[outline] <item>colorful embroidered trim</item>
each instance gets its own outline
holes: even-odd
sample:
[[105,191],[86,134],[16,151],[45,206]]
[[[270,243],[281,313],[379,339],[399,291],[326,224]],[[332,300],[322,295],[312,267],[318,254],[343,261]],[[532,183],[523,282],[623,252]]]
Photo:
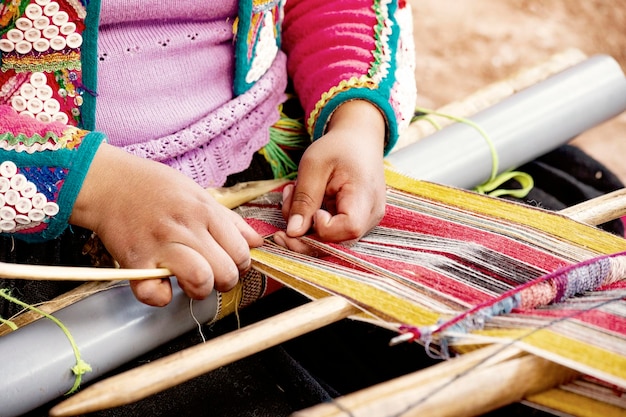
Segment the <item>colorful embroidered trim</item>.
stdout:
[[232,27],[235,34],[237,64],[234,84],[235,94],[241,94],[248,90],[253,83],[262,77],[271,66],[280,47],[280,36],[284,13],[284,0],[253,0],[251,9],[240,4],[240,14]]

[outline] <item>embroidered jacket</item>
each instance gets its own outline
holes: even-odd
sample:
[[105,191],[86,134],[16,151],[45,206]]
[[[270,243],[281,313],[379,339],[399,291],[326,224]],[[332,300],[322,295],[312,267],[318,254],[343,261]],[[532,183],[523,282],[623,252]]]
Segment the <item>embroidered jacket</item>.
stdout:
[[[73,205],[97,148],[107,137],[94,131],[97,82],[97,40],[99,0],[4,0],[0,10],[0,214],[0,231],[33,241],[55,238],[66,228]],[[270,67],[280,48],[288,54],[288,72],[305,112],[307,129],[314,140],[322,135],[333,112],[342,102],[364,98],[376,105],[385,114],[387,125],[386,151],[393,147],[400,129],[408,124],[415,105],[414,60],[410,10],[405,1],[375,0],[286,0],[240,0],[237,20],[235,24],[235,95],[247,91]]]

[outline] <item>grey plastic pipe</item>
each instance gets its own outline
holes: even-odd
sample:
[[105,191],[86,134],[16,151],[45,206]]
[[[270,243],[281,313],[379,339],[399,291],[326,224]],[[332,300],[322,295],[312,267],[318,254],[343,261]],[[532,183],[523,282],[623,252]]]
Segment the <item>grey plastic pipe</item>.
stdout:
[[[611,56],[597,55],[523,90],[469,118],[483,129],[490,137],[495,146],[499,159],[499,173],[517,167],[551,151],[589,129],[622,113],[626,108],[626,78],[618,63]],[[492,158],[487,142],[475,128],[463,123],[455,123],[419,141],[390,154],[387,159],[395,169],[413,178],[471,190],[490,178],[492,167]]]
[[[83,375],[82,382],[88,382],[173,339],[198,326],[190,313],[190,300],[172,279],[174,293],[172,302],[163,308],[150,307],[137,301],[128,286],[113,288],[90,296],[57,312],[55,316],[68,328],[75,340],[84,360],[91,365],[93,371]],[[48,319],[43,318],[0,338],[0,356],[3,360],[0,366],[0,417],[13,417],[27,412],[63,395],[70,390],[74,383],[74,376],[70,370],[76,364],[72,348],[67,338],[58,326]],[[214,291],[206,300],[193,302],[193,315],[202,323],[206,323],[216,315],[217,297]]]

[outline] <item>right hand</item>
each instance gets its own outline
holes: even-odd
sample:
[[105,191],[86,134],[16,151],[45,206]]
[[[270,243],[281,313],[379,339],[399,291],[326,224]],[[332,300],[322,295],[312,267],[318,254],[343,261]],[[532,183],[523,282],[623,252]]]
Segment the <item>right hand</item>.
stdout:
[[[250,248],[262,245],[263,240],[240,216],[218,203],[206,190],[181,173],[163,164],[133,156],[122,150],[103,143],[96,154],[74,206],[69,223],[94,231],[117,262],[124,268],[167,268],[175,275],[183,291],[192,299],[204,299],[212,290],[227,291],[235,286],[241,274],[251,267]],[[168,304],[172,297],[171,285],[168,279],[131,281],[131,287],[137,299],[149,305],[160,306]]]

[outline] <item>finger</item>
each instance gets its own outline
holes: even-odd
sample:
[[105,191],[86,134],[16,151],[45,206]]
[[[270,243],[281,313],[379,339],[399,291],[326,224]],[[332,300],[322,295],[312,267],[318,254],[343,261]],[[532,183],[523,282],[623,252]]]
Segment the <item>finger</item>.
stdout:
[[337,196],[336,207],[336,213],[332,214],[325,210],[318,210],[314,216],[314,226],[316,234],[323,240],[333,242],[346,241],[359,239],[376,225],[377,225],[384,215],[384,205],[366,198],[362,194],[351,192],[345,189]]
[[294,188],[289,197],[289,206],[287,212],[287,235],[291,237],[298,237],[303,235],[311,228],[314,213],[321,207],[324,196],[328,177],[322,173],[318,172],[312,172],[312,167],[308,164],[301,164],[299,171],[299,176]]
[[168,304],[172,298],[172,290],[170,280],[166,278],[162,279],[140,280],[134,281],[130,281],[130,286],[136,298],[140,301],[148,305],[158,307],[162,307]]
[[215,218],[225,218],[229,220],[233,219],[235,221],[217,221],[209,223],[208,230],[213,242],[209,241],[209,252],[204,254],[214,268],[214,271],[217,277],[218,271],[229,265],[218,265],[219,262],[229,263],[227,259],[218,260],[213,258],[217,254],[221,256],[220,252],[225,252],[230,259],[230,263],[234,263],[239,271],[246,271],[251,265],[250,249],[248,242],[240,230],[250,227],[240,217],[227,208],[221,207],[219,208],[224,211]]
[[[162,246],[160,253],[156,255],[158,260],[157,266],[169,269],[176,278],[181,289],[191,298],[200,300],[206,298],[212,291],[216,280],[219,279],[221,283],[230,282],[234,286],[238,277],[238,273],[231,260],[230,263],[230,269],[226,266],[215,270],[207,258],[210,251],[210,246],[205,249],[205,254],[199,252],[199,251],[181,243],[172,243]],[[217,263],[226,261],[228,264],[228,257],[222,250],[221,257],[216,248],[213,253],[213,258]]]
[[228,210],[230,217],[240,233],[247,243],[249,247],[260,247],[263,243],[263,237],[239,215],[232,210]]
[[320,253],[317,249],[303,242],[298,238],[292,238],[286,235],[283,231],[278,231],[273,236],[274,242],[280,246],[299,253],[313,257],[319,257]]

